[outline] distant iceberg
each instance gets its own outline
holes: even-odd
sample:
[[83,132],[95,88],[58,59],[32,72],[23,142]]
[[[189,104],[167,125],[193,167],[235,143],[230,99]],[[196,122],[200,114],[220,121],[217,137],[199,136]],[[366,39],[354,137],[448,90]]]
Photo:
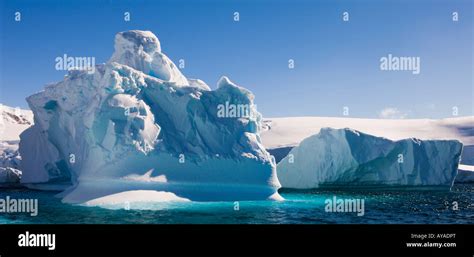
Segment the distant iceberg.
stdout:
[[324,128],[317,134],[306,138],[296,147],[292,149],[286,157],[279,162],[277,167],[279,180],[284,188],[307,189],[326,187],[335,188],[368,188],[409,187],[413,186],[443,188],[450,188],[456,177],[463,145],[457,140],[421,140],[412,138],[396,141],[370,135],[350,129],[338,129]]
[[474,166],[468,165],[459,165],[458,174],[456,177],[455,182],[456,183],[474,183]]
[[21,171],[18,170],[10,167],[0,167],[0,187],[5,186],[7,186],[11,184],[18,184],[20,181],[21,175]]
[[0,105],[0,188],[7,187],[18,187],[22,174],[20,168],[21,158],[18,151],[19,134],[33,124],[33,115],[31,111],[18,108],[14,108],[1,104]]
[[[28,97],[27,101],[34,114],[34,125],[22,133],[19,149],[21,156],[22,183],[36,189],[63,188],[63,202],[82,203],[105,196],[133,190],[153,190],[173,193],[179,198],[194,200],[252,200],[279,198],[277,190],[280,186],[276,174],[276,164],[261,143],[259,133],[262,126],[261,116],[253,103],[254,95],[249,91],[236,85],[225,76],[219,81],[217,90],[211,90],[202,80],[186,78],[172,61],[162,52],[158,38],[150,32],[135,30],[117,33],[115,40],[115,52],[107,63],[96,66],[94,73],[76,70],[70,71],[63,81],[46,87],[43,91]],[[217,117],[217,106],[226,103],[247,105],[257,114],[250,117]]]

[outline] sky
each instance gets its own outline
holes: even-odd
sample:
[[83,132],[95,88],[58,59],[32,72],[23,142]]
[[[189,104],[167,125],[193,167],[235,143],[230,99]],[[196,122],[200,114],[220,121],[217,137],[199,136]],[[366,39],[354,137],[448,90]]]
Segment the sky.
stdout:
[[[474,116],[473,69],[473,0],[442,1],[438,0],[426,1],[390,0],[386,1],[366,0],[358,1],[304,0],[178,0],[172,1],[72,0],[32,0],[26,1],[0,0],[0,103],[15,107],[28,108],[26,97],[43,89],[45,85],[62,80],[66,72],[55,70],[55,58],[62,55],[95,57],[97,63],[105,63],[113,53],[114,36],[117,32],[134,29],[150,30],[160,39],[162,51],[176,63],[183,58],[186,64],[182,72],[186,77],[203,79],[213,90],[221,76],[226,75],[235,83],[252,91],[259,111],[266,117],[305,116],[342,116],[345,110],[349,117],[372,118],[451,118],[455,107],[459,116]],[[385,71],[380,69],[380,58],[390,55],[397,57],[420,57],[420,74],[415,75],[410,71]],[[21,12],[21,21],[15,21],[15,12]],[[124,12],[130,12],[130,21],[124,21]],[[348,12],[350,21],[343,21],[343,12]],[[458,12],[458,22],[453,21],[453,12]],[[294,69],[289,69],[289,59],[294,60]],[[239,21],[234,20],[234,12],[239,12]]]

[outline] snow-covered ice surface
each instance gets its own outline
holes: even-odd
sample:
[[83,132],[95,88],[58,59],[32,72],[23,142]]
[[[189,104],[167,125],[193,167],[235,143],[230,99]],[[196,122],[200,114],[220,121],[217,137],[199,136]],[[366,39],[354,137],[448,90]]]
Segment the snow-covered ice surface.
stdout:
[[0,141],[0,187],[13,186],[11,185],[19,184],[22,172],[20,171],[20,167],[21,158],[18,151],[18,141],[14,140],[10,141]]
[[261,134],[263,144],[269,149],[279,148],[287,146],[297,146],[302,140],[319,132],[321,128],[328,127],[337,129],[344,128],[351,128],[371,135],[383,137],[393,140],[397,140],[414,137],[424,140],[438,139],[449,140],[456,139],[463,143],[464,146],[474,145],[474,116],[469,116],[465,117],[459,117],[436,120],[428,119],[373,119],[330,117],[297,117],[275,118],[265,119],[266,128]]
[[170,59],[162,52],[159,40],[150,32],[136,30],[118,33],[115,39],[115,51],[108,63],[97,65],[93,74],[79,70],[70,71],[63,81],[46,87],[43,91],[28,97],[27,101],[34,114],[35,125],[22,132],[19,150],[22,157],[21,167],[23,172],[21,183],[34,188],[68,187],[61,195],[64,202],[81,203],[112,194],[137,190],[153,190],[174,193],[179,197],[194,200],[236,200],[276,198],[279,183],[276,174],[276,164],[261,143],[259,134],[262,126],[261,114],[246,118],[223,118],[217,116],[217,106],[226,103],[247,105],[255,109],[253,94],[224,77],[218,82],[218,88],[212,91],[202,80],[187,79]]
[[33,115],[31,111],[18,108],[13,108],[0,104],[0,187],[13,186],[19,183],[21,176],[20,166],[21,158],[18,152],[19,134],[33,124]]
[[456,176],[462,149],[462,144],[456,140],[422,140],[413,138],[394,141],[385,138],[372,136],[352,129],[342,129],[322,128],[319,133],[303,140],[297,147],[293,148],[287,156],[279,162],[277,167],[279,180],[284,188],[306,189],[323,187],[346,188],[361,188],[393,186],[397,187],[414,186],[436,187],[449,189],[452,185]]
[[474,166],[468,165],[459,165],[458,170],[458,175],[456,176],[455,183],[474,183]]
[[468,165],[464,165],[460,164],[458,167],[459,170],[471,171],[474,172],[474,166]]
[[30,110],[26,110],[19,108],[14,108],[4,105],[0,104],[0,142],[7,141],[20,141],[19,134],[33,124],[33,114]]
[[2,187],[5,185],[14,184],[14,185],[19,183],[20,181],[21,175],[21,171],[18,171],[20,170],[9,167],[0,167],[0,187]]

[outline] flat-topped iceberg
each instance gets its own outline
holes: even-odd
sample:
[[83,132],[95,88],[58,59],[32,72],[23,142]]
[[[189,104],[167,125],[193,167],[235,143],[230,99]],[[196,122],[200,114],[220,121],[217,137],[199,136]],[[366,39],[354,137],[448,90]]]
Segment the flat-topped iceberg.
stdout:
[[474,166],[470,165],[459,165],[458,173],[455,180],[455,183],[474,183]]
[[307,189],[324,187],[339,188],[377,188],[419,186],[423,187],[450,188],[456,176],[462,150],[462,144],[456,140],[421,140],[412,138],[397,141],[393,141],[385,138],[372,136],[361,132],[349,129],[339,129],[323,128],[319,133],[303,140],[297,147],[293,148],[287,156],[279,162],[277,167],[279,180],[284,188]]
[[[47,86],[45,90],[27,98],[28,103],[34,114],[34,125],[22,133],[19,150],[22,157],[21,167],[23,172],[21,182],[31,187],[42,189],[62,187],[65,191],[61,194],[66,202],[82,203],[108,195],[135,190],[151,190],[169,192],[190,200],[237,200],[279,198],[277,190],[280,186],[276,174],[276,164],[260,142],[261,116],[255,109],[253,94],[224,77],[218,83],[218,88],[212,91],[202,80],[187,79],[167,56],[161,52],[160,41],[149,31],[128,31],[117,34],[115,40],[115,52],[108,63],[96,66],[95,72],[73,70],[59,83]],[[249,117],[221,117],[217,115],[218,106],[227,103],[248,106],[256,114]],[[136,179],[141,177],[161,179]]]

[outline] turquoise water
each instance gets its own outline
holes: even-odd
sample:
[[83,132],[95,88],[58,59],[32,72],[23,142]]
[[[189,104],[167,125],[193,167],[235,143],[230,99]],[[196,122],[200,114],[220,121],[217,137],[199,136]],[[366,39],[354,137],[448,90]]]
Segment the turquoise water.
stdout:
[[[352,192],[344,192],[324,190],[314,191],[282,191],[281,195],[287,200],[281,202],[271,201],[245,201],[239,202],[238,211],[234,202],[202,202],[162,203],[147,207],[154,210],[126,210],[122,209],[113,210],[97,207],[92,207],[64,204],[50,192],[22,190],[6,190],[0,191],[0,198],[34,198],[39,200],[39,215],[33,218],[28,214],[12,214],[0,213],[0,223],[7,224],[29,223],[64,224],[70,223],[89,224],[155,223],[218,224],[228,223],[261,224],[265,223],[278,224],[287,223],[291,224],[312,223],[322,224],[349,223],[377,224],[394,223],[474,223],[474,184],[467,185],[455,185],[450,192],[433,191],[375,192],[356,191]],[[355,212],[340,213],[329,213],[325,211],[325,200],[335,196],[339,199],[346,199],[353,198],[364,199],[365,215],[359,217]],[[458,210],[454,210],[453,202],[457,202]]]

